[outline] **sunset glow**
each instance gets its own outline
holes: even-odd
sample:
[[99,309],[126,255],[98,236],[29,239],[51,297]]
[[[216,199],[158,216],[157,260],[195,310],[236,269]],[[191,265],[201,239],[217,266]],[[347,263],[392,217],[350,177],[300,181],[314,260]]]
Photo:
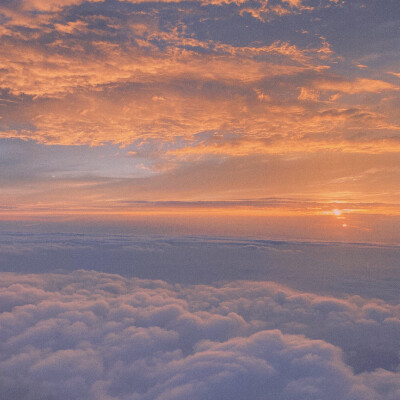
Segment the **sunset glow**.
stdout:
[[400,0],[1,0],[0,9],[0,400],[400,400]]
[[[305,0],[299,1],[274,0],[266,3],[230,2],[185,2],[181,7],[173,2],[119,1],[42,1],[24,0],[0,5],[3,23],[0,35],[3,73],[0,82],[0,136],[2,152],[7,155],[0,198],[6,210],[25,213],[27,202],[49,204],[49,210],[64,208],[72,211],[83,204],[87,213],[98,213],[96,203],[106,204],[106,212],[113,212],[114,202],[167,201],[256,201],[272,197],[295,203],[298,210],[305,201],[325,202],[329,195],[345,203],[377,204],[380,209],[389,203],[392,210],[397,207],[400,121],[398,117],[400,86],[396,35],[383,38],[371,35],[396,14],[376,5],[365,6],[362,1]],[[379,53],[374,46],[374,41],[387,46]]]

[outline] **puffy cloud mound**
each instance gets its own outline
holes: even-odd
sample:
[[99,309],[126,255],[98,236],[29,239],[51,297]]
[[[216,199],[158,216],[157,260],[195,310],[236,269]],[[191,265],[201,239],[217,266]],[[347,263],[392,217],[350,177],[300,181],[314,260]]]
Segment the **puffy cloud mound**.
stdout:
[[68,400],[123,400],[236,399],[357,400],[394,400],[400,398],[400,383],[398,339],[400,335],[400,307],[377,300],[369,300],[356,296],[345,299],[323,297],[315,294],[298,292],[271,282],[235,282],[220,286],[195,286],[171,285],[161,281],[124,278],[118,275],[84,271],[68,274],[21,275],[2,273],[0,287],[0,389],[4,400]]

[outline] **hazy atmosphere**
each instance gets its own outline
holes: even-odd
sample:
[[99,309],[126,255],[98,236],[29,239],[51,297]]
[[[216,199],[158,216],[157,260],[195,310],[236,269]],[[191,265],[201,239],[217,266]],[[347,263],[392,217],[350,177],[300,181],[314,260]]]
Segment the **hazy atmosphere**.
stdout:
[[400,400],[400,1],[393,0],[0,0],[0,398],[10,400]]

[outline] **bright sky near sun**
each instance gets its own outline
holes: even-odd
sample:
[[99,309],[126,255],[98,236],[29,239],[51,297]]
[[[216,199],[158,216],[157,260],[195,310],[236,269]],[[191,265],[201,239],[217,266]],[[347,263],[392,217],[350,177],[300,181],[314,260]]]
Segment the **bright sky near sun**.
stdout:
[[400,0],[0,0],[0,400],[317,400],[400,400]]
[[399,0],[235,0],[170,1],[118,0],[19,0],[0,2],[0,52],[1,58],[0,95],[0,219],[28,219],[33,216],[80,215],[161,215],[168,214],[292,216],[319,215],[329,217],[338,227],[364,231],[372,227],[351,223],[345,218],[359,214],[395,217],[399,215],[400,165],[400,90]]

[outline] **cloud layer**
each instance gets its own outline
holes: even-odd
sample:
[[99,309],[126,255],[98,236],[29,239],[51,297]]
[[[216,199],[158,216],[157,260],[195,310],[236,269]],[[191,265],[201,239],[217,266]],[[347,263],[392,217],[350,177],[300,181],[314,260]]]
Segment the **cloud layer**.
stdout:
[[[1,137],[30,139],[47,144],[77,145],[82,144],[98,145],[110,142],[123,145],[156,142],[162,149],[161,158],[244,155],[288,152],[287,140],[291,141],[290,151],[341,148],[348,151],[383,152],[398,146],[399,123],[395,111],[400,86],[394,70],[385,65],[373,70],[357,67],[363,59],[352,59],[342,51],[342,42],[332,48],[329,28],[350,11],[355,15],[374,12],[373,4],[364,11],[364,4],[326,0],[322,2],[293,0],[264,2],[222,1],[167,2],[58,0],[49,2],[39,1],[7,2],[0,7],[3,23],[0,34],[2,75],[0,81],[2,109]],[[198,143],[194,136],[201,132],[216,132],[216,138]],[[326,21],[330,27],[320,26],[319,20]],[[282,32],[279,24],[289,27],[287,32]],[[349,37],[354,34],[348,26]]]
[[[369,298],[377,298],[393,304],[399,303],[400,272],[398,266],[400,246],[362,243],[344,243],[290,240],[275,240],[206,236],[170,236],[178,227],[169,220],[160,222],[160,217],[153,220],[147,217],[140,221],[129,221],[123,228],[137,233],[133,235],[125,234],[112,235],[98,232],[107,229],[121,230],[121,222],[114,226],[86,220],[72,223],[69,228],[86,230],[85,234],[0,233],[0,272],[31,273],[67,273],[80,269],[119,274],[126,277],[134,276],[138,278],[166,281],[171,284],[198,284],[211,285],[220,282],[242,280],[262,281],[269,280],[286,285],[301,291],[328,294],[339,297],[346,295],[357,295]],[[254,229],[254,224],[268,224],[265,234],[279,236],[287,232],[290,237],[298,233],[307,222],[309,231],[315,229],[315,236],[319,236],[321,219],[314,221],[315,227],[307,219],[300,221],[280,217],[274,222],[257,217],[252,221],[247,217],[235,222],[235,233],[243,235]],[[62,223],[56,224],[41,224],[40,228],[55,232],[66,225]],[[137,231],[156,231],[156,236],[145,235],[138,236]],[[188,227],[191,231],[204,229],[197,221],[197,225]],[[189,218],[183,217],[183,223],[188,224]],[[174,215],[175,223],[180,223],[179,218]],[[89,229],[98,234],[88,234]],[[26,224],[22,221],[20,229]],[[6,229],[3,222],[1,229]]]
[[62,212],[94,211],[100,207],[117,210],[124,201],[161,200],[224,200],[277,197],[359,201],[397,202],[399,177],[398,160],[400,120],[398,111],[400,82],[399,78],[398,1],[360,0],[255,0],[147,1],[20,0],[0,2],[0,151],[7,154],[1,163],[0,182],[5,185],[0,201],[19,210],[57,209]]
[[344,299],[325,297],[295,291],[271,282],[235,282],[220,286],[193,286],[171,285],[158,281],[131,279],[104,273],[79,271],[68,275],[27,275],[1,274],[0,308],[1,370],[0,388],[5,400],[71,399],[122,400],[209,398],[228,399],[293,399],[396,400],[400,392],[398,365],[398,338],[400,334],[400,307],[377,300],[367,300],[357,296]]

